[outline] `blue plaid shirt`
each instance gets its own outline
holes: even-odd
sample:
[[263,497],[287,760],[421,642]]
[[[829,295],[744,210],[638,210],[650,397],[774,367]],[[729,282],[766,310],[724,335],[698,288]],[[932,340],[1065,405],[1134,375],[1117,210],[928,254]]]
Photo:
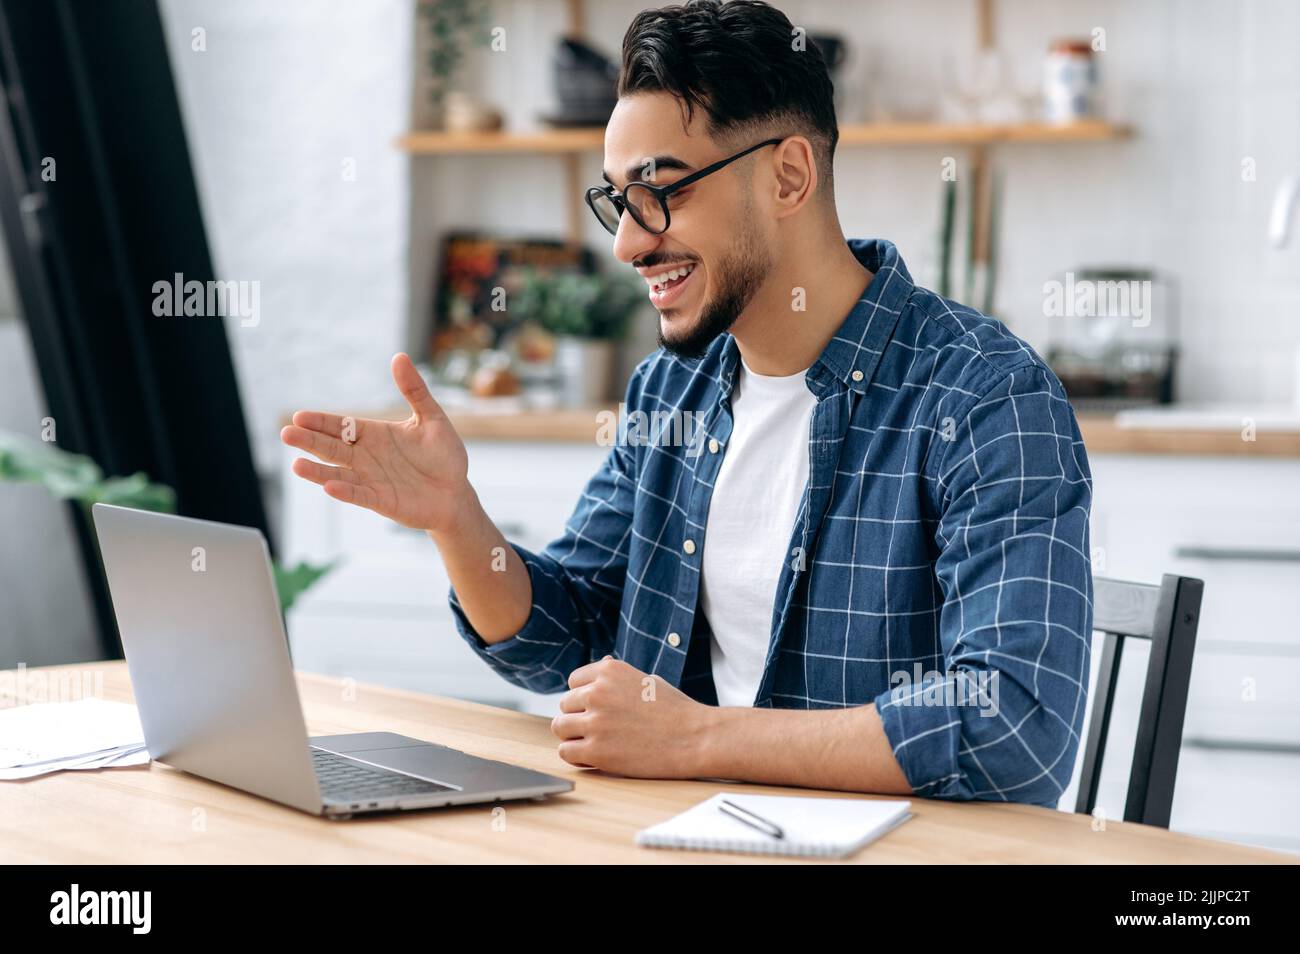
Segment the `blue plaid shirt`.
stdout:
[[[1060,383],[1036,353],[999,323],[915,285],[891,242],[851,239],[849,246],[874,277],[805,378],[816,401],[808,442],[809,475],[776,591],[766,663],[755,706],[809,709],[876,704],[892,750],[917,796],[1005,800],[1054,806],[1070,780],[1084,716],[1089,665],[1092,588],[1088,524],[1092,481],[1081,437]],[[618,441],[584,490],[562,536],[537,554],[515,545],[531,577],[533,606],[522,630],[490,646],[475,633],[452,590],[450,600],[457,626],[476,652],[511,683],[541,692],[565,691],[569,672],[609,653],[713,705],[709,621],[697,610],[709,499],[733,425],[729,400],[739,360],[735,339],[723,334],[701,359],[683,359],[660,350],[640,362],[628,385],[625,408],[668,423],[689,413],[702,432],[689,444],[668,433]]]

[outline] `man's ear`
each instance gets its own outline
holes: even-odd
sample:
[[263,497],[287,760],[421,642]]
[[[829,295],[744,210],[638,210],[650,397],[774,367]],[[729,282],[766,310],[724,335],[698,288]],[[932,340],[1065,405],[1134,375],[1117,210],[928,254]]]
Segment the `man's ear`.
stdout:
[[773,160],[776,174],[776,187],[774,201],[778,218],[789,216],[804,207],[814,194],[818,183],[818,177],[813,148],[809,140],[803,136],[796,135],[788,138],[774,148]]

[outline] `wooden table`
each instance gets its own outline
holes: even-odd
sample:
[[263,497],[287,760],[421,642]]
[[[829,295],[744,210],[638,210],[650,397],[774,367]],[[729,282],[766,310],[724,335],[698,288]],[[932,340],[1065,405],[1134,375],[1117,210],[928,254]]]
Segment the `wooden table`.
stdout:
[[[340,679],[299,673],[298,680],[310,734],[389,730],[572,779],[576,789],[548,801],[476,806],[338,821],[311,816],[160,765],[93,771],[69,771],[29,780],[0,782],[0,862],[13,863],[493,863],[534,862],[656,863],[753,862],[749,856],[637,848],[633,834],[735,784],[627,779],[575,768],[560,760],[547,718],[482,705],[367,685],[348,686]],[[956,803],[913,798],[913,818],[850,860],[857,863],[1297,863],[1291,856],[1114,821],[1094,832],[1091,818],[1042,808],[1001,803]],[[25,684],[63,670],[102,674],[104,699],[133,702],[125,662],[26,670]],[[755,793],[818,795],[829,798],[862,796],[766,786],[744,786]]]

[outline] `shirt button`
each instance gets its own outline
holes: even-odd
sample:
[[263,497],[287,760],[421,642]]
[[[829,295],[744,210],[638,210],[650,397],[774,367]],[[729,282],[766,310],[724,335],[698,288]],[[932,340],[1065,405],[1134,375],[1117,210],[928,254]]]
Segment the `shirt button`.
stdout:
[[855,382],[859,382],[863,380],[864,376],[863,372],[860,370],[854,370],[851,375],[851,377]]
[[667,635],[667,641],[670,646],[675,648],[679,646],[681,642],[681,638],[678,633],[674,632]]
[[694,554],[696,550],[696,546],[693,540],[688,539],[683,542],[683,550],[688,555]]
[[711,453],[717,453],[720,447],[719,442],[715,439],[710,438],[708,446]]

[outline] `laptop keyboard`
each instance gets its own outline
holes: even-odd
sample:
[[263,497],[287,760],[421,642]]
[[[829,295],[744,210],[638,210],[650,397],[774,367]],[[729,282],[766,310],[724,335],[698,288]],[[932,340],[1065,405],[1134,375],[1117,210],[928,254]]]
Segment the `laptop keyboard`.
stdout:
[[331,801],[354,803],[381,798],[444,791],[456,791],[453,787],[371,766],[325,751],[313,748],[311,752],[315,771],[324,797]]

